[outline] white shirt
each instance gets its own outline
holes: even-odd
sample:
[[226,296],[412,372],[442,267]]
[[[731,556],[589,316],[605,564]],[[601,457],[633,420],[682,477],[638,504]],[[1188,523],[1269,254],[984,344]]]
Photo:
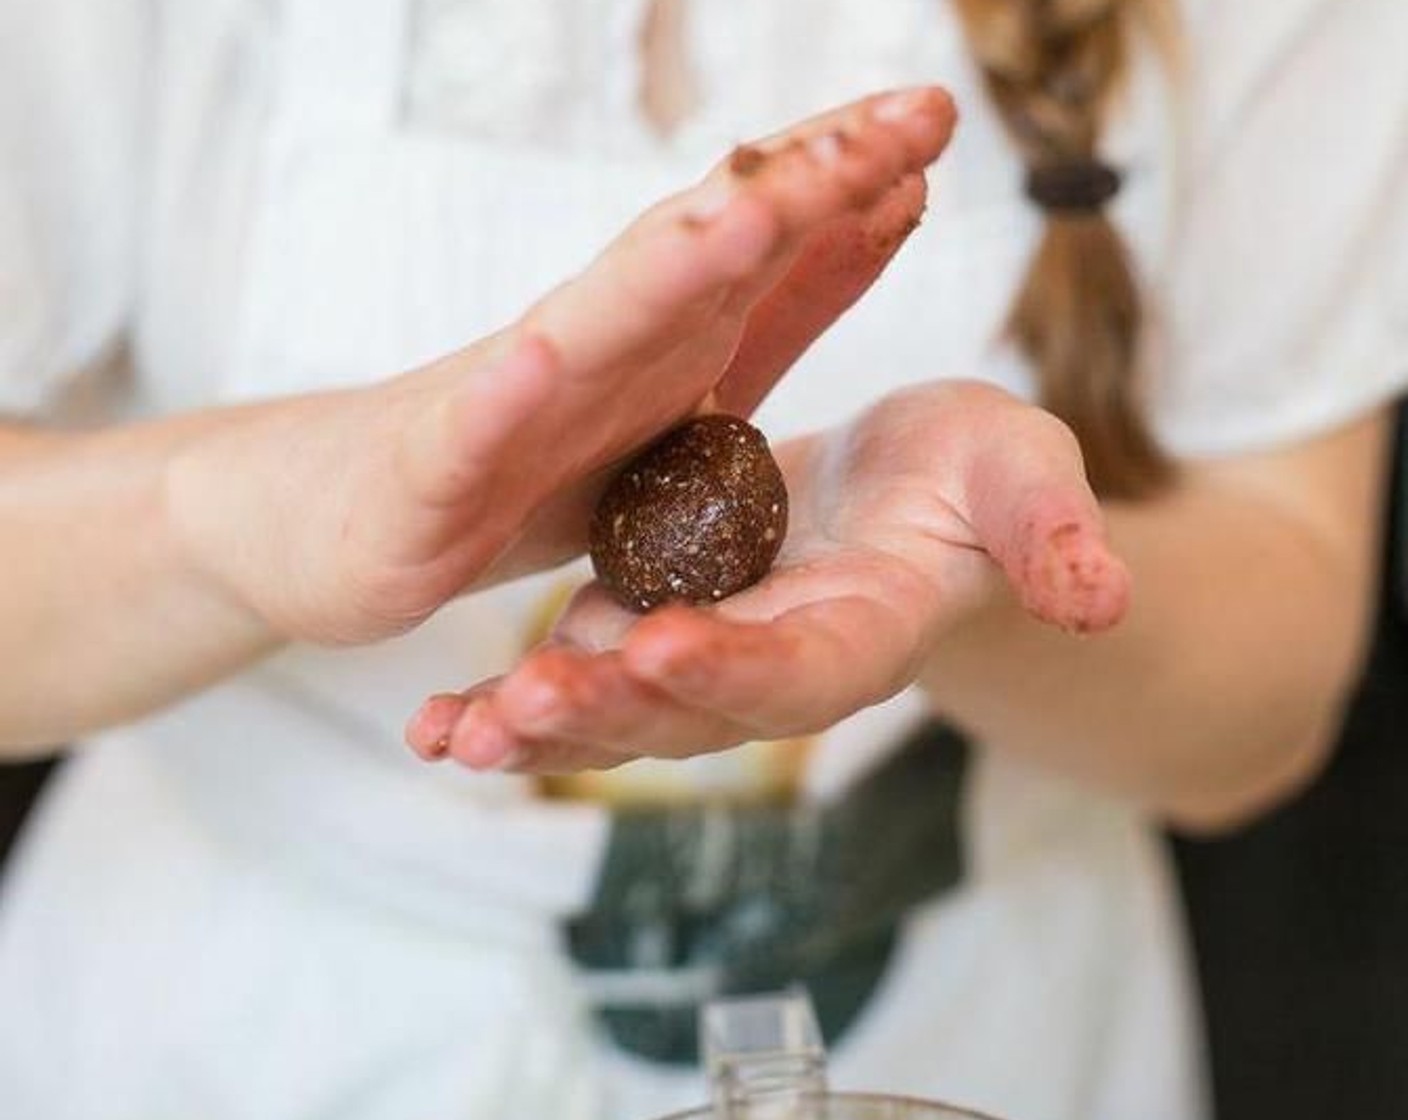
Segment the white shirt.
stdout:
[[[130,340],[137,377],[126,410],[145,414],[383,377],[496,328],[584,261],[641,206],[688,179],[730,143],[875,87],[939,79],[957,92],[965,123],[934,178],[930,217],[875,292],[807,356],[762,413],[772,435],[839,422],[891,387],[937,376],[980,376],[1026,390],[1022,364],[992,342],[1040,225],[1020,196],[1020,170],[982,94],[951,11],[935,0],[711,0],[691,6],[690,40],[705,107],[669,145],[656,140],[635,111],[635,46],[642,0],[147,0],[10,0],[0,19],[0,406],[39,412],[73,372],[120,335]],[[68,769],[28,841],[0,914],[0,1069],[36,1117],[464,1118],[547,1115],[644,1119],[703,1098],[694,1076],[664,1074],[594,1049],[554,924],[589,896],[607,822],[597,808],[541,803],[521,780],[419,767],[399,746],[401,722],[422,694],[492,672],[514,655],[543,579],[458,603],[410,637],[362,651],[295,650],[156,719],[105,737]],[[1408,124],[1408,8],[1394,0],[1200,0],[1185,5],[1189,63],[1176,115],[1154,66],[1143,66],[1105,149],[1129,174],[1114,211],[1151,291],[1151,413],[1163,442],[1181,456],[1234,454],[1307,437],[1381,404],[1408,382],[1408,231],[1403,210]],[[916,915],[882,991],[834,1056],[836,1084],[951,1098],[1020,1120],[1188,1120],[1203,1108],[1185,964],[1161,849],[1135,813],[1000,757],[983,757],[967,809],[971,872],[964,889]],[[810,783],[824,796],[890,746],[918,705],[909,695],[845,723],[823,743]]]

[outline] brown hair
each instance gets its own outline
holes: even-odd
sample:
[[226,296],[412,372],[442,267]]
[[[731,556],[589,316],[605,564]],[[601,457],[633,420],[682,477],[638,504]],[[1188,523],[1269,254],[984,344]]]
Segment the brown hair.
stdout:
[[[1143,306],[1129,255],[1114,225],[1100,210],[1047,212],[1042,237],[1010,313],[1007,331],[1036,369],[1040,403],[1062,418],[1078,436],[1093,486],[1106,497],[1136,497],[1152,493],[1171,478],[1173,466],[1154,439],[1140,407],[1136,372]],[[993,102],[1029,170],[1093,160],[1105,118],[1122,85],[1130,56],[1134,14],[1166,15],[1153,0],[955,0]]]

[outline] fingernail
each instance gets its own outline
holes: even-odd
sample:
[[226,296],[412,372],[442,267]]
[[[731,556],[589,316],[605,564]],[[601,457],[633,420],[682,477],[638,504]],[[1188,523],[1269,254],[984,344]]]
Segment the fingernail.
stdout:
[[921,108],[927,102],[928,94],[926,90],[910,90],[886,96],[876,105],[873,111],[874,119],[885,122],[892,122],[905,118]]
[[409,739],[405,740],[412,753],[422,762],[431,763],[442,760],[448,752],[449,746],[448,737],[442,737],[424,745]]
[[434,760],[442,756],[448,747],[448,737],[463,709],[464,699],[457,694],[438,694],[426,700],[408,722],[404,734],[405,741],[416,754],[426,760]]

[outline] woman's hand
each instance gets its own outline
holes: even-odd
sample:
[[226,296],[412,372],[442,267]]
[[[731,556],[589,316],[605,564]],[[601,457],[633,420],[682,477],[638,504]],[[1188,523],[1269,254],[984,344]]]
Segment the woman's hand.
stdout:
[[776,567],[762,583],[710,609],[669,607],[642,618],[617,606],[597,584],[580,593],[560,621],[555,637],[506,676],[462,695],[433,697],[411,723],[407,739],[426,758],[450,755],[473,767],[547,771],[607,767],[643,755],[678,757],[758,740],[818,731],[910,684],[946,632],[1000,589],[1003,575],[1030,614],[1071,631],[1106,629],[1122,618],[1129,592],[1127,570],[1106,548],[1100,513],[1085,481],[1076,441],[1058,420],[986,385],[951,382],[911,390],[886,399],[846,430],[785,445],[778,451],[792,497],[792,525]]
[[169,473],[169,514],[194,567],[281,638],[333,643],[372,641],[408,629],[466,589],[561,561],[582,549],[586,522],[603,469],[710,400],[734,411],[750,411],[807,345],[868,287],[917,221],[924,205],[923,169],[939,155],[953,127],[953,105],[941,90],[923,89],[862,102],[735,153],[698,186],[646,213],[582,275],[555,291],[502,334],[381,386],[259,406],[223,416],[174,460]]
[[814,338],[870,285],[918,219],[924,203],[923,169],[942,151],[954,123],[952,103],[940,90],[922,89],[862,101],[736,153],[701,184],[645,213],[592,265],[499,334],[431,365],[377,386],[183,415],[93,432],[57,433],[0,425],[0,521],[7,576],[0,590],[0,751],[28,749],[136,718],[223,678],[292,640],[337,643],[371,641],[408,629],[465,590],[556,562],[581,550],[598,476],[609,465],[710,400],[733,411],[749,411]]

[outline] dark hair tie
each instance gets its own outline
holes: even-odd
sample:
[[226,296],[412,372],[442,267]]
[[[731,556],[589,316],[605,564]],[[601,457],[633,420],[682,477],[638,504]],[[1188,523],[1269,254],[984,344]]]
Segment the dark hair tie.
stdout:
[[1024,190],[1028,198],[1045,212],[1055,214],[1094,214],[1102,210],[1105,204],[1117,194],[1122,184],[1122,175],[1118,170],[1098,160],[1090,159],[1032,167],[1028,170]]

